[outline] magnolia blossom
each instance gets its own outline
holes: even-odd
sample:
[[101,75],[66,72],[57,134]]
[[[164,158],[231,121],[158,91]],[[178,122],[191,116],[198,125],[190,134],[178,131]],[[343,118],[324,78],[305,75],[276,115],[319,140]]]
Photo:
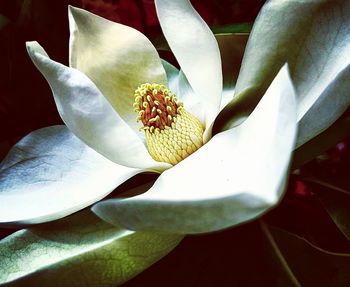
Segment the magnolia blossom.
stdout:
[[[299,146],[329,126],[347,107],[349,99],[336,101],[333,116],[319,119],[319,115],[326,109],[332,89],[337,89],[344,67],[331,69],[333,78],[327,78],[329,71],[327,62],[318,77],[326,80],[315,88],[310,79],[299,72],[304,63],[295,64],[293,60],[279,55],[278,61],[274,61],[275,54],[267,39],[275,32],[268,24],[269,17],[281,19],[281,6],[304,6],[296,1],[287,1],[281,4],[271,0],[261,12],[250,39],[233,100],[225,107],[233,95],[222,89],[222,73],[219,48],[215,37],[187,0],[157,0],[156,7],[163,33],[182,70],[160,59],[156,50],[146,37],[134,29],[109,21],[78,8],[69,7],[70,37],[70,51],[69,67],[51,60],[41,46],[35,42],[27,43],[28,54],[51,86],[57,107],[65,125],[45,128],[31,133],[14,146],[1,165],[0,202],[0,221],[2,225],[31,224],[57,219],[93,204],[92,210],[105,221],[134,230],[150,229],[176,233],[196,233],[212,231],[232,226],[257,217],[277,204],[283,193],[292,152],[295,147],[297,124],[299,123],[297,142]],[[225,130],[211,137],[214,122],[222,107],[224,112],[235,106],[235,101],[253,90],[263,97],[249,117],[232,117]],[[100,201],[124,181],[141,172],[152,172],[161,174],[151,188],[140,195],[123,199],[117,198]],[[186,133],[180,127],[190,124],[185,118],[183,125],[176,126],[182,114],[180,107],[189,113],[201,131],[193,138],[193,129]],[[152,142],[154,136],[167,130],[172,136],[175,128],[180,132],[167,141],[173,148],[162,146],[164,139]],[[290,63],[292,77],[296,84],[297,98],[285,63]],[[298,13],[286,20],[287,27],[297,21]],[[172,144],[185,136],[185,144]],[[340,99],[339,92],[333,99]],[[272,33],[266,37],[266,29]],[[162,149],[167,150],[160,156]],[[283,39],[283,33],[277,36]]]

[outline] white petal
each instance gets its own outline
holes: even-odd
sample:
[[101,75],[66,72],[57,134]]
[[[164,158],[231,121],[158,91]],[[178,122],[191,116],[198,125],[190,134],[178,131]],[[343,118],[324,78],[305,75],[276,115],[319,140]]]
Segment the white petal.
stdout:
[[161,58],[162,64],[166,73],[168,84],[168,86],[169,90],[170,90],[177,95],[178,93],[178,80],[179,70],[174,66],[165,60]]
[[233,99],[234,91],[234,86],[230,86],[226,88],[225,87],[222,94],[222,98],[220,107],[220,111]]
[[176,95],[180,102],[183,102],[185,109],[195,116],[205,125],[205,114],[199,97],[195,94],[186,77],[182,70],[179,70],[171,64],[164,60],[162,60],[162,63],[166,72],[168,81],[168,86],[171,91]]
[[35,131],[25,137],[12,148],[0,167],[0,225],[31,224],[54,220],[63,217],[79,210],[101,199],[111,192],[124,181],[141,171],[125,167],[113,163],[91,149],[78,139],[64,126],[54,126]]
[[182,70],[179,71],[177,86],[178,84],[178,97],[180,101],[184,103],[184,108],[192,114],[205,125],[205,116],[206,116],[204,107],[200,97],[194,92],[187,79],[187,78]]
[[158,54],[151,42],[140,32],[130,27],[115,23],[81,9],[69,6],[70,36],[70,66],[81,71],[89,77],[97,86],[123,119],[137,132],[141,125],[135,121],[136,115],[133,110],[134,96],[135,89],[142,84],[147,82],[167,85],[166,75]]
[[100,202],[93,206],[93,210],[98,216],[111,223],[120,223],[129,228],[138,230],[147,229],[178,233],[196,233],[212,231],[232,226],[252,219],[264,213],[278,202],[282,195],[289,163],[294,144],[296,132],[296,108],[294,91],[286,67],[278,75],[257,107],[248,119],[238,127],[216,135],[204,146],[186,159],[162,174],[151,189],[146,193],[132,198],[121,200],[115,199]]
[[70,130],[88,145],[109,159],[119,164],[131,167],[155,170],[162,170],[170,165],[154,161],[149,154],[143,142],[136,134],[121,118],[87,76],[75,69],[67,67],[61,64],[51,60],[41,46],[35,42],[28,42],[27,45],[28,52],[34,63],[49,83],[53,92],[56,104],[59,112],[63,120]]
[[[195,94],[186,77],[182,70],[179,71],[178,69],[169,63],[162,59],[162,63],[166,71],[168,80],[169,89],[174,93],[175,93],[180,102],[184,103],[184,108],[193,115],[205,126],[205,113],[200,98]],[[204,135],[203,141],[206,142],[210,139],[211,133],[205,132]],[[204,131],[208,130],[208,128]]]
[[[265,5],[257,19],[250,36],[236,88],[236,95],[249,88],[256,88],[261,92],[266,89],[271,79],[285,62],[289,64],[292,78],[298,97],[298,120],[310,124],[309,129],[302,131],[306,125],[302,124],[300,132],[304,135],[298,140],[299,145],[315,136],[320,132],[328,127],[339,117],[346,107],[339,109],[331,110],[331,107],[320,107],[336,100],[336,94],[327,93],[327,90],[334,86],[333,81],[337,81],[337,77],[350,63],[350,1],[287,1],[271,0]],[[317,112],[320,108],[324,110],[328,109],[333,116],[319,120],[320,112]],[[318,101],[319,97],[324,97],[326,95],[334,99]],[[349,93],[343,93],[340,97],[349,97]],[[304,115],[308,118],[303,120]]]
[[176,1],[170,0],[155,0],[156,8],[161,27],[170,47],[194,91],[200,97],[205,109],[207,127],[215,119],[220,107],[222,87],[222,77],[220,53],[216,39],[209,28],[204,21],[194,9],[188,0],[180,0]]
[[310,108],[299,120],[298,134],[296,147],[300,146],[311,139],[316,135],[324,131],[330,124],[334,123],[337,119],[350,105],[350,64],[345,69],[340,72],[337,76],[321,94]]

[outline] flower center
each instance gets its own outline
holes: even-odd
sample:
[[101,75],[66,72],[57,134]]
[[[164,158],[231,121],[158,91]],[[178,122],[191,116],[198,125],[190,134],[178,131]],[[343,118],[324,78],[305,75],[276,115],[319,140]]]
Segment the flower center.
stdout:
[[154,160],[170,163],[174,165],[184,159],[203,145],[203,127],[200,121],[195,117],[184,109],[183,104],[177,101],[176,96],[162,85],[146,83],[137,88],[135,92],[135,97],[134,110],[139,114],[136,118],[137,122],[141,121],[143,125],[139,130],[144,130],[148,151]]

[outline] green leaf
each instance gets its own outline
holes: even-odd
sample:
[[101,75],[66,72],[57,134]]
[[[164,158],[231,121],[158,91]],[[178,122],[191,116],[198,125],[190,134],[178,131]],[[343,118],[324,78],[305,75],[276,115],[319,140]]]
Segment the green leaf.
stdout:
[[[224,89],[231,89],[235,86],[238,76],[244,52],[248,38],[249,34],[247,33],[242,34],[230,33],[222,33],[214,35],[217,39],[220,51],[222,64],[223,81]],[[233,91],[231,96],[233,96]]]
[[[275,257],[279,260],[282,267],[289,276],[292,286],[317,286],[321,287],[336,286],[348,286],[350,279],[350,273],[348,272],[350,265],[350,254],[329,252],[320,248],[297,236],[282,230],[268,226],[261,222],[261,227],[270,244],[270,248],[273,250]],[[285,286],[285,282],[280,282],[279,286]],[[274,270],[269,271],[273,272]]]
[[6,27],[10,22],[10,20],[5,16],[1,14],[0,15],[0,31]]
[[[266,286],[277,287],[316,286],[321,287],[338,286],[348,286],[350,275],[348,271],[350,267],[350,258],[348,254],[329,252],[312,244],[300,237],[281,228],[274,227],[264,221],[256,221],[223,231],[204,235],[187,236],[174,252],[137,277],[126,283],[125,287],[152,286],[187,286]],[[185,274],[183,277],[178,274]]]
[[85,210],[74,215],[55,222],[18,231],[0,241],[0,285],[7,283],[6,286],[109,286],[117,286],[131,278],[148,267],[171,251],[181,240],[183,236],[177,235],[129,231],[118,227],[114,227],[102,221],[89,211]]
[[301,286],[289,266],[279,248],[277,243],[274,239],[267,226],[266,226],[261,219],[260,223],[260,227],[264,236],[263,237],[263,244],[266,254],[267,261],[271,263],[267,266],[272,266],[272,270],[268,271],[275,271],[276,273],[277,282],[282,285],[291,286]]
[[240,125],[243,121],[247,119],[247,118],[257,105],[261,98],[256,96],[257,89],[253,88],[249,88],[240,94],[241,95],[234,96],[232,100],[226,104],[226,105],[220,112],[215,120],[212,133],[214,135],[218,133]]
[[177,248],[169,255],[138,276],[126,283],[124,287],[155,286],[166,286],[173,287],[182,286],[186,287],[201,286],[278,286],[292,287],[296,285],[291,284],[288,276],[273,252],[265,235],[264,235],[258,222],[253,222],[219,232],[203,235],[187,236]]
[[350,180],[348,179],[333,176],[325,178],[326,177],[318,178],[302,178],[305,182],[312,185],[312,191],[318,198],[321,202],[324,207],[331,217],[334,222],[347,238],[350,240]]
[[350,132],[350,116],[345,118],[340,118],[331,126],[326,130],[295,150],[292,163],[292,170],[297,168],[313,159],[317,156],[320,155],[338,143],[347,136]]
[[238,23],[227,25],[219,26],[215,26],[211,28],[214,34],[228,34],[226,33],[235,34],[246,34],[250,33],[253,26],[253,23],[248,23],[250,22],[246,23]]
[[[221,34],[215,34],[219,47],[221,56],[223,79],[223,89],[221,105],[221,109],[226,107],[228,103],[230,103],[232,99],[234,94],[234,90],[239,73],[240,68],[249,34],[245,33],[225,33]],[[230,110],[229,114],[221,114],[221,118],[216,118],[213,128],[212,133],[214,135],[225,128],[230,122],[230,119],[232,119],[232,115]]]
[[[232,35],[234,39],[235,36],[239,38],[242,37],[248,37],[252,27],[252,23],[238,23],[240,24],[235,24],[224,26],[220,26],[210,27],[214,35],[217,39],[223,35],[226,36],[230,37]],[[160,36],[152,41],[157,50],[164,51],[171,51],[169,46],[164,36]],[[221,46],[220,48],[221,56],[222,56]],[[235,57],[236,55],[232,54],[231,56]],[[232,44],[234,45],[237,43],[233,42]],[[238,45],[240,41],[238,39]],[[219,43],[219,47],[220,45],[220,41],[218,41]]]

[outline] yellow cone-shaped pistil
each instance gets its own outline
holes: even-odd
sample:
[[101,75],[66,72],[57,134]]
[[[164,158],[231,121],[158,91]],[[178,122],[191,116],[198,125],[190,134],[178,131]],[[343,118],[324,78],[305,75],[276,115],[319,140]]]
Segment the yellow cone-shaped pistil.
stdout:
[[203,145],[203,127],[200,121],[195,117],[184,109],[183,104],[177,101],[177,97],[162,85],[146,83],[135,90],[135,97],[134,110],[138,113],[136,120],[142,122],[143,126],[140,130],[144,130],[148,151],[154,160],[170,163],[174,165],[184,159]]

